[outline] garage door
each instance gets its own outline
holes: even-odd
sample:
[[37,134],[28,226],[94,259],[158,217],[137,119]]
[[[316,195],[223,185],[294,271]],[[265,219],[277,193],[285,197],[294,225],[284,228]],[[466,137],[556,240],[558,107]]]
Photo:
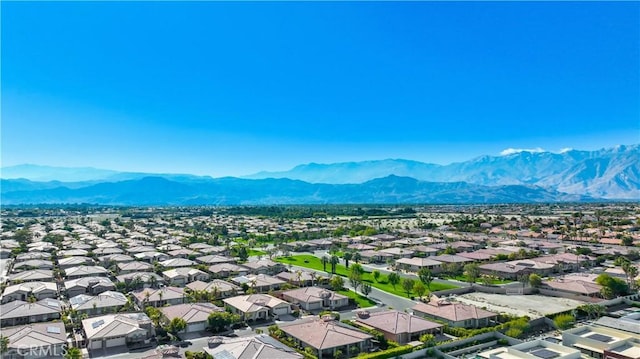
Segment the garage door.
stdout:
[[101,349],[102,347],[102,341],[100,340],[94,340],[96,341],[91,341],[90,344],[89,348],[92,349]]
[[288,304],[287,306],[285,306],[277,307],[273,308],[273,313],[278,315],[289,314],[290,312]]
[[205,326],[206,322],[202,322],[200,323],[189,324],[187,327],[187,332],[194,332],[203,331],[206,329]]
[[121,338],[109,339],[106,341],[106,347],[109,348],[113,347],[126,345],[126,338],[124,337]]

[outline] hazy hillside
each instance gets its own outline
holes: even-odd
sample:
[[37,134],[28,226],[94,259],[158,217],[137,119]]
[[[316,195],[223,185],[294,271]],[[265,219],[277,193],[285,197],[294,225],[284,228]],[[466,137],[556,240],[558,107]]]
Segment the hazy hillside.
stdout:
[[159,177],[147,177],[143,179],[103,183],[73,189],[65,187],[31,190],[4,190],[8,188],[16,188],[13,183],[17,180],[2,180],[2,201],[4,205],[39,203],[88,203],[118,205],[185,205],[208,204],[230,205],[241,204],[330,204],[363,203],[454,203],[459,204],[482,203],[523,203],[591,200],[590,198],[559,193],[535,187],[521,186],[509,186],[489,187],[458,182],[446,183],[425,182],[406,177],[390,176],[358,184],[313,184],[297,180],[279,179],[252,180],[232,178],[211,179],[207,181],[188,181],[180,182]]

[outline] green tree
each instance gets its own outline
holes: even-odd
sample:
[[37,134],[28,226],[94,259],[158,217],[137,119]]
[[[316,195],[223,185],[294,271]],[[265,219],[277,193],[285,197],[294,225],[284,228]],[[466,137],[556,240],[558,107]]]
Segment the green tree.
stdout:
[[1,334],[0,335],[0,354],[3,354],[7,352],[9,345],[9,338]]
[[416,282],[413,287],[413,290],[416,296],[420,298],[424,295],[427,290],[427,289],[422,282]]
[[322,265],[323,265],[323,269],[326,273],[327,272],[326,267],[326,266],[329,261],[329,259],[325,256],[324,255],[321,259]]
[[345,262],[345,265],[348,270],[349,267],[349,261],[352,259],[353,255],[351,252],[344,252],[343,254],[343,258]]
[[241,318],[239,315],[228,312],[213,312],[209,315],[207,320],[208,324],[212,331],[217,332],[227,329],[230,326],[241,322]]
[[558,329],[565,330],[570,328],[574,325],[575,321],[575,319],[572,315],[568,314],[560,314],[555,316],[553,320],[554,324]]
[[371,292],[372,290],[372,288],[371,284],[364,282],[361,287],[361,291],[366,298]]
[[479,265],[476,263],[471,263],[464,266],[464,273],[469,283],[475,283],[479,276],[480,276],[480,272]]
[[529,277],[529,283],[531,286],[532,287],[536,288],[540,286],[542,284],[542,280],[540,276],[538,274],[534,273],[532,273]]
[[374,270],[373,272],[372,270],[372,275],[375,281],[378,282],[381,274],[380,271],[376,270]]
[[349,271],[348,279],[349,279],[351,285],[354,289],[354,291],[357,291],[358,287],[361,285],[362,281],[362,276],[364,272],[363,267],[359,264],[354,264]]
[[330,259],[331,269],[331,273],[334,274],[335,274],[336,270],[336,267],[339,262],[339,258],[335,255],[332,255]]
[[331,288],[336,291],[342,290],[344,286],[344,279],[340,276],[335,275],[335,276],[332,277],[330,281]]
[[432,273],[428,268],[424,267],[418,271],[418,275],[421,282],[426,285],[429,290],[431,290],[430,285],[434,278],[433,277]]
[[400,277],[397,273],[393,272],[392,272],[387,275],[387,280],[393,287],[395,291],[395,286],[400,283]]
[[355,252],[353,255],[353,259],[356,263],[360,263],[359,262],[362,258],[361,254],[359,253],[361,252]]
[[172,319],[169,323],[166,328],[167,332],[174,334],[174,335],[186,329],[187,325],[186,321],[182,318],[178,317]]
[[421,335],[419,339],[422,342],[428,347],[434,346],[436,342],[436,339],[434,335],[429,333],[428,333]]
[[596,283],[602,286],[601,293],[605,298],[609,299],[618,296],[625,295],[628,291],[628,285],[623,280],[616,278],[612,277],[605,273],[601,273],[596,279]]
[[622,265],[622,268],[627,278],[627,283],[629,287],[629,288],[633,289],[635,286],[635,277],[638,276],[638,267],[629,262],[627,262]]
[[623,246],[633,246],[633,238],[629,236],[623,236],[621,240]]
[[83,357],[82,353],[80,349],[75,347],[67,347],[64,356],[65,359],[82,359]]
[[413,290],[414,284],[414,280],[406,277],[402,279],[402,285],[403,289],[407,294],[408,298]]

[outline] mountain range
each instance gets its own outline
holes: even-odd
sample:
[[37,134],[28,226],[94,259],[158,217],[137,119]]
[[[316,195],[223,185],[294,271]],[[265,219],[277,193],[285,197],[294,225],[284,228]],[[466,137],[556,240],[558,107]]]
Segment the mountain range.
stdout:
[[226,205],[249,204],[408,203],[525,203],[612,200],[640,200],[640,145],[625,146],[621,146],[595,151],[572,150],[555,153],[539,151],[518,151],[501,156],[484,156],[463,162],[441,165],[398,159],[328,164],[304,164],[285,172],[262,172],[242,178],[227,177],[221,178],[183,174],[157,174],[115,171],[90,168],[67,168],[31,165],[21,165],[1,168],[0,197],[4,205],[51,203],[88,203],[118,205]]

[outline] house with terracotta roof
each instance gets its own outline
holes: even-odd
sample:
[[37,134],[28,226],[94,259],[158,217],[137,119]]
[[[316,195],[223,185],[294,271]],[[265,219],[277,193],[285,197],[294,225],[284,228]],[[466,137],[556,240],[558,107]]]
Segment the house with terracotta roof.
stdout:
[[140,308],[143,308],[147,306],[160,307],[166,305],[174,305],[184,303],[186,300],[186,295],[184,288],[176,287],[163,287],[158,289],[150,288],[132,292],[134,299]]
[[208,318],[211,313],[224,311],[225,310],[210,303],[186,303],[183,304],[168,306],[160,308],[164,321],[168,323],[175,318],[181,318],[185,320],[187,324],[186,328],[181,333],[187,333],[198,332],[206,330],[208,325]]
[[442,262],[437,261],[429,258],[413,257],[411,258],[403,258],[396,260],[396,264],[397,268],[407,271],[413,272],[417,272],[423,268],[429,269],[433,273],[437,273],[441,271],[442,267]]
[[48,298],[33,303],[29,303],[24,301],[18,300],[10,302],[0,305],[0,313],[2,313],[0,320],[0,326],[7,326],[20,325],[30,323],[51,321],[60,318],[62,310],[62,303],[55,299]]
[[5,288],[0,301],[2,304],[16,300],[27,301],[30,296],[32,296],[37,300],[48,298],[56,299],[58,296],[57,284],[52,282],[26,282],[18,284],[12,285]]
[[328,309],[332,310],[343,307],[348,306],[349,302],[349,298],[348,297],[330,290],[318,287],[305,287],[286,291],[281,293],[283,299],[293,304],[297,304],[302,308],[308,311],[317,310]]
[[83,329],[85,336],[85,342],[86,348],[90,351],[123,346],[143,342],[155,334],[152,325],[151,320],[143,313],[128,313],[126,314],[115,314],[85,319],[82,322]]
[[372,345],[371,341],[373,337],[369,334],[335,320],[331,319],[327,318],[317,318],[299,321],[289,324],[281,325],[279,329],[296,343],[302,347],[309,347],[314,350],[314,354],[320,359],[330,357],[335,357],[339,350],[343,355],[352,356],[352,353],[359,352],[366,352]]
[[63,355],[63,349],[67,344],[67,333],[63,322],[49,322],[45,323],[39,323],[10,327],[2,327],[2,336],[8,339],[7,351],[2,354],[2,358],[22,358],[25,353],[25,348],[29,348],[27,352],[32,351],[34,353],[47,353],[49,357],[56,357],[61,358]]
[[381,251],[369,250],[364,251],[360,252],[361,258],[362,263],[384,263],[388,260],[393,259],[394,256],[392,254]]
[[224,299],[225,308],[229,310],[233,313],[238,314],[246,321],[266,320],[281,315],[291,314],[291,305],[287,302],[270,295],[264,294],[253,294],[251,295],[237,296]]
[[380,331],[387,340],[391,340],[401,344],[405,344],[412,341],[418,341],[421,335],[429,333],[434,334],[441,333],[443,325],[425,319],[411,314],[394,310],[371,313],[365,312],[356,316],[355,322],[362,326]]
[[64,282],[67,298],[70,298],[81,294],[96,295],[106,291],[115,290],[115,284],[107,277],[83,277],[77,279],[69,280]]
[[90,316],[92,316],[116,312],[128,303],[128,298],[122,293],[114,291],[106,291],[94,296],[83,294],[78,295],[69,299],[69,303],[72,309],[80,314],[84,313]]
[[493,321],[497,319],[498,314],[490,311],[484,310],[472,305],[447,300],[439,299],[435,297],[428,303],[419,303],[412,307],[414,314],[425,317],[445,322],[450,326],[457,327],[472,328],[476,328],[488,326]]
[[210,348],[204,347],[204,351],[210,355],[215,359],[227,359],[231,358],[240,359],[303,359],[302,355],[298,353],[293,349],[281,343],[275,339],[265,334],[261,334],[253,337],[232,338],[220,337],[213,337],[213,339],[219,341],[214,344],[210,344]]
[[203,271],[196,268],[184,267],[179,267],[162,272],[164,280],[170,285],[175,286],[184,286],[188,283],[196,281],[209,281],[209,274]]
[[208,267],[208,270],[211,274],[211,278],[221,278],[219,279],[225,278],[245,275],[249,273],[249,269],[243,266],[238,265],[233,263],[218,263],[220,264],[215,264]]
[[244,266],[248,268],[250,273],[255,274],[263,274],[274,275],[279,273],[285,270],[287,268],[283,264],[269,259],[263,259],[256,261],[243,263],[243,267]]
[[195,281],[187,284],[186,287],[188,290],[195,291],[202,291],[206,292],[215,293],[217,298],[226,298],[235,295],[242,290],[240,287],[236,285],[226,281],[218,279],[215,279],[209,282]]

